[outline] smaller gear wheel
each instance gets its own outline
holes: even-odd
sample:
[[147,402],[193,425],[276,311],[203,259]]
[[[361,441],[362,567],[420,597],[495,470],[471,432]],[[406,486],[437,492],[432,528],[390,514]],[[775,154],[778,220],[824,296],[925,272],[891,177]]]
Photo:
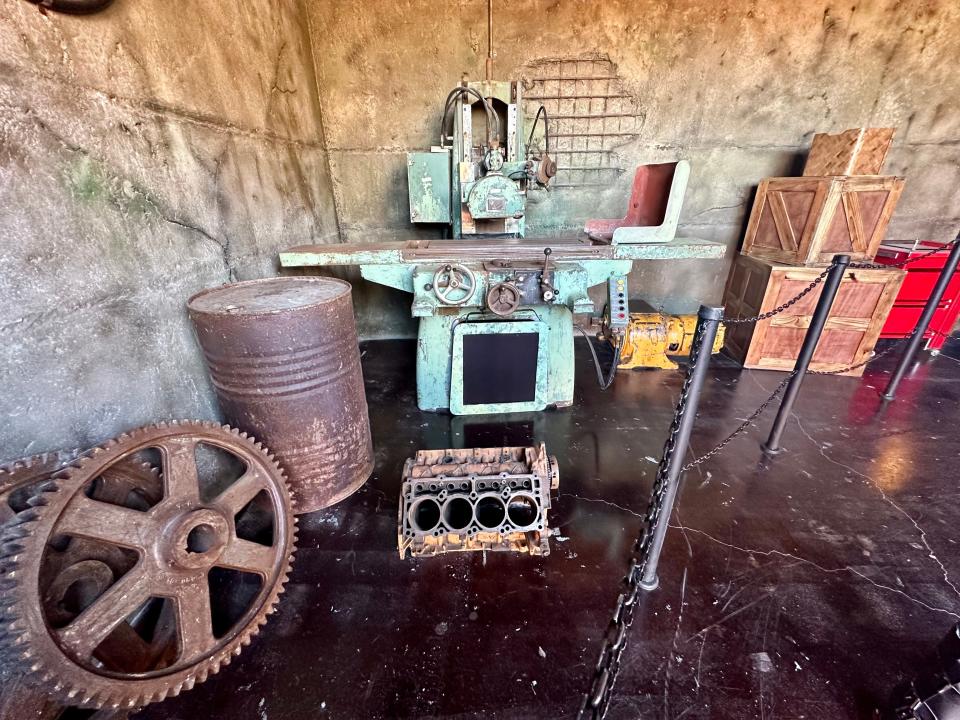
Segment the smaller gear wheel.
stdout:
[[14,517],[16,513],[29,507],[27,502],[41,484],[75,459],[80,451],[71,451],[63,453],[49,453],[28,457],[6,464],[0,465],[0,526]]
[[[150,426],[120,436],[46,482],[7,526],[0,541],[4,591],[0,607],[0,640],[10,663],[65,704],[91,708],[134,708],[175,695],[214,674],[250,641],[274,609],[292,564],[297,525],[286,480],[275,459],[254,440],[225,426],[190,421]],[[210,471],[200,450],[215,450],[221,463]],[[145,455],[156,459],[144,465]]]

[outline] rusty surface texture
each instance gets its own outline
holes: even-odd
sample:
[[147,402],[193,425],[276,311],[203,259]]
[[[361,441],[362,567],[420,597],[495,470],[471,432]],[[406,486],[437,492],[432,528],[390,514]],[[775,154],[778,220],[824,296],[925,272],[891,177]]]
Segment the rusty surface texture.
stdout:
[[[75,459],[79,451],[73,450],[56,453],[49,453],[28,457],[0,466],[0,524],[4,524],[14,518],[16,514],[30,507],[29,501],[54,474]],[[0,718],[30,718],[34,720],[60,720],[67,716],[69,706],[52,698],[29,683],[12,668],[0,667]],[[98,549],[78,539],[70,544],[64,556],[63,572],[59,572],[54,584],[58,586],[47,601],[57,611],[56,605],[62,602],[66,591],[84,568],[93,568],[92,561],[100,560]],[[125,486],[133,490],[133,482],[125,479],[131,475],[138,477],[159,472],[146,463],[140,465],[123,463],[118,465],[97,491],[103,492],[107,482],[112,486]],[[127,720],[127,711],[106,709],[89,716],[89,720]]]
[[409,552],[414,556],[429,556],[458,551],[509,551],[548,556],[550,530],[547,520],[547,512],[551,505],[550,491],[558,487],[559,475],[556,458],[549,456],[543,443],[534,447],[422,450],[404,464],[398,527],[398,546],[402,559]]
[[200,292],[189,300],[188,306],[226,421],[254,434],[271,448],[288,474],[298,513],[312,512],[336,503],[357,490],[373,471],[373,452],[349,282],[330,278],[288,277],[242,282]]
[[46,707],[73,705],[88,708],[136,708],[178,693],[213,675],[249,642],[274,608],[290,570],[296,531],[289,492],[282,470],[260,444],[236,430],[210,423],[186,422],[150,426],[125,434],[90,453],[37,488],[31,502],[4,526],[1,563],[9,579],[0,606],[0,642],[6,655],[5,672],[17,680],[8,692],[19,693],[21,680],[37,686],[47,697]]

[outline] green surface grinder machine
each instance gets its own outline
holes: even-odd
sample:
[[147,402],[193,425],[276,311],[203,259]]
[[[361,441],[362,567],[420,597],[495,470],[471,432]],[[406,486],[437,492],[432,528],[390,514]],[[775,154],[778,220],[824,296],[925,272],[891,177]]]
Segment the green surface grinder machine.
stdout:
[[644,166],[637,172],[649,177],[641,203],[649,206],[644,225],[623,221],[599,221],[607,231],[573,238],[525,238],[528,193],[543,192],[557,168],[547,153],[546,112],[540,108],[526,133],[520,82],[491,80],[462,83],[449,93],[444,107],[440,143],[426,152],[407,153],[407,168],[411,222],[433,224],[443,239],[299,246],[280,253],[283,267],[356,265],[367,280],[412,293],[412,316],[419,318],[417,353],[418,407],[429,412],[447,410],[458,415],[532,411],[571,405],[574,391],[574,314],[598,314],[587,289],[607,284],[604,333],[616,343],[629,321],[627,276],[635,261],[722,257],[726,248],[717,242],[674,238],[689,171],[686,161]]

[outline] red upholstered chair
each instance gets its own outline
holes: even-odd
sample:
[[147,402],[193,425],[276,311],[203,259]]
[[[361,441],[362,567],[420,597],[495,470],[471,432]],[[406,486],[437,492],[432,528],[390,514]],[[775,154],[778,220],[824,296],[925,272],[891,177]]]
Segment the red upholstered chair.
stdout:
[[625,218],[615,220],[597,219],[587,220],[584,230],[592,240],[609,243],[669,242],[675,235],[684,193],[689,175],[689,163],[685,161],[640,165],[635,174],[629,203]]

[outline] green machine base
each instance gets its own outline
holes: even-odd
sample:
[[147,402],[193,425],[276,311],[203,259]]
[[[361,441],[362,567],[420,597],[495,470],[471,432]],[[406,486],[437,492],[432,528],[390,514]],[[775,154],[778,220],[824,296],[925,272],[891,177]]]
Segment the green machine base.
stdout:
[[[417,346],[417,384],[419,408],[429,411],[449,411],[457,415],[534,411],[572,405],[574,388],[574,314],[599,312],[588,293],[590,287],[607,284],[613,294],[617,280],[626,277],[635,261],[693,258],[722,258],[726,248],[723,244],[695,239],[679,239],[657,244],[629,245],[595,244],[585,240],[503,238],[478,240],[449,240],[317,245],[292,248],[279,254],[283,267],[357,265],[365,279],[413,294],[411,313],[420,321]],[[606,303],[625,302],[609,296]]]
[[418,406],[425,410],[449,410],[456,415],[533,411],[553,406],[567,406],[573,401],[573,318],[568,308],[552,306],[518,311],[506,319],[487,313],[462,312],[454,316],[434,316],[421,318],[418,337],[417,376]]

